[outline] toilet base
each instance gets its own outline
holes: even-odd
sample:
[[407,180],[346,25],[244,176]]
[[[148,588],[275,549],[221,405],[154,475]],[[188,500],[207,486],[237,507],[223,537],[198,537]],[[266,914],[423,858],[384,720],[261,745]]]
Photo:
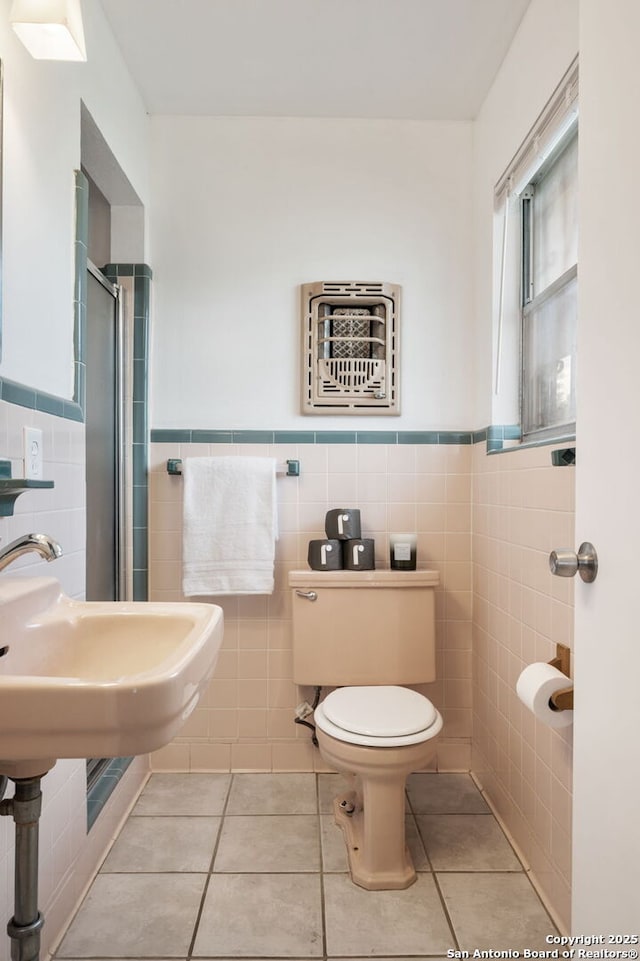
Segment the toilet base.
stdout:
[[[416,874],[405,840],[405,786],[407,776],[414,771],[424,769],[435,754],[437,737],[411,745],[389,748],[370,747],[339,741],[317,727],[320,752],[326,762],[344,774],[356,776],[357,791],[348,791],[334,801],[335,822],[342,828],[346,844],[352,881],[367,890],[390,890],[407,888],[416,880]],[[349,814],[341,804],[344,800],[353,805],[353,813]]]
[[[342,829],[346,847],[350,874],[353,882],[366,890],[391,890],[404,889],[412,885],[416,879],[416,874],[410,854],[406,846],[404,848],[404,860],[396,858],[393,868],[378,868],[375,872],[369,869],[363,856],[364,844],[364,812],[361,797],[355,792],[348,792],[335,798],[333,803],[335,823]],[[345,804],[354,808],[353,813],[346,813]]]

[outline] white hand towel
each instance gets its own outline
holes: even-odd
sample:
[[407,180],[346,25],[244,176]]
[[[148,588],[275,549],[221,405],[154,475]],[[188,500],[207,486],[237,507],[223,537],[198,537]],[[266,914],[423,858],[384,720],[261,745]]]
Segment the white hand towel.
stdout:
[[184,501],[183,506],[183,593],[187,596],[203,596],[223,594],[271,594],[274,588],[274,562],[277,533],[277,510],[275,476],[276,461],[272,458],[248,457],[196,457],[183,460]]

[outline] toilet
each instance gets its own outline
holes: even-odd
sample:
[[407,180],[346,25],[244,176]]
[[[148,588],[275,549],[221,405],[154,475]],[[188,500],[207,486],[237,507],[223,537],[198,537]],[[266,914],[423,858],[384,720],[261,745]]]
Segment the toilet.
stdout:
[[341,571],[291,571],[288,577],[292,595],[293,649],[293,678],[297,685],[335,688],[316,707],[314,715],[319,751],[328,766],[348,776],[352,786],[334,800],[334,817],[344,833],[352,881],[368,890],[405,889],[417,877],[405,841],[405,785],[408,774],[425,768],[434,757],[443,718],[427,698],[409,687],[435,680],[435,589],[440,579],[436,571]]

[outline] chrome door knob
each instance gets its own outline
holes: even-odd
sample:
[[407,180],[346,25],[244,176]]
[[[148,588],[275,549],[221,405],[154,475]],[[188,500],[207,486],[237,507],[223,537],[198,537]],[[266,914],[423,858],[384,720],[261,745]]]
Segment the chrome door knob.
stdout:
[[596,550],[590,542],[584,542],[580,547],[577,554],[570,549],[562,548],[552,551],[549,557],[549,567],[552,574],[563,577],[571,577],[578,573],[583,581],[589,583],[595,580],[598,568],[598,562]]
[[576,553],[570,549],[562,548],[552,551],[549,557],[549,565],[551,573],[557,576],[564,577],[572,577],[577,573],[578,567],[578,558]]

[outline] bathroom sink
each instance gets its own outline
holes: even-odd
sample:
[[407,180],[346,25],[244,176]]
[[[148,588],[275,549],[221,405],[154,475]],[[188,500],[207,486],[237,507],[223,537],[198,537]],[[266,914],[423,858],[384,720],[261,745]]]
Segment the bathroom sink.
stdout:
[[178,732],[195,707],[214,668],[223,636],[223,613],[219,606],[202,603],[106,602],[76,602],[65,595],[55,577],[1,577],[0,582],[0,774],[10,774],[17,767],[20,776],[29,776],[38,764],[21,763],[46,760],[49,768],[58,758],[113,757],[147,753],[167,744]]

